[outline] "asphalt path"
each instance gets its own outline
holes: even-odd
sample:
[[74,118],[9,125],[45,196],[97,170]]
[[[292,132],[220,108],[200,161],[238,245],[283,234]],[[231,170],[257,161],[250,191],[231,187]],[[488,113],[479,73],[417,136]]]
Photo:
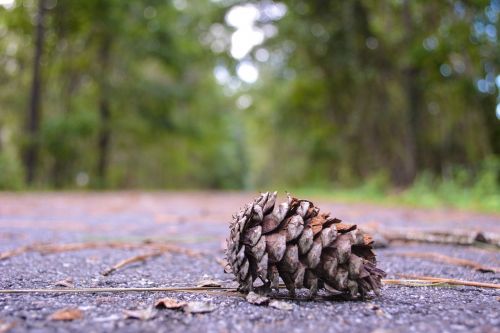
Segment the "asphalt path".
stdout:
[[[219,281],[223,286],[233,286],[232,276],[224,273],[220,261],[223,256],[223,246],[232,214],[253,198],[251,193],[219,193],[215,192],[167,193],[122,192],[118,193],[60,193],[0,194],[0,252],[23,250],[0,261],[0,289],[41,289],[66,288],[56,284],[62,281],[77,288],[131,288],[196,286],[200,280],[208,278]],[[343,301],[321,298],[309,300],[306,292],[300,292],[297,299],[288,299],[285,290],[272,296],[291,305],[291,310],[249,304],[242,296],[232,292],[175,292],[141,291],[113,292],[0,294],[0,332],[236,332],[500,332],[500,290],[463,286],[411,286],[385,285],[381,295],[364,301]],[[500,215],[469,213],[453,210],[428,210],[355,204],[340,204],[318,199],[316,205],[341,219],[371,230],[424,231],[478,231],[500,233]],[[500,267],[500,251],[490,248],[429,244],[392,244],[386,248],[376,249],[378,265],[388,273],[388,279],[400,278],[401,274],[442,277],[490,283],[500,283],[500,274],[479,272],[471,268],[403,255],[410,253],[430,253],[470,260],[486,266]],[[182,310],[153,308],[155,301],[166,296],[185,303],[199,301],[211,308],[209,313],[188,313]],[[121,261],[137,255],[151,253],[151,244],[174,244],[173,249],[147,260],[127,265],[106,276],[101,273]],[[46,253],[33,246],[71,244],[103,244],[132,244],[131,248],[90,246],[77,250]],[[62,309],[76,309],[80,315],[72,320],[53,320],[51,315]],[[145,314],[143,319],[130,318],[130,311]]]

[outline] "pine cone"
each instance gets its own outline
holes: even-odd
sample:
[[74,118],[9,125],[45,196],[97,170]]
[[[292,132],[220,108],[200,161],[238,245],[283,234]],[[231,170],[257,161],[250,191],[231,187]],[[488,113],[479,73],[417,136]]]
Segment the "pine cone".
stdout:
[[376,267],[375,255],[372,251],[372,238],[364,234],[354,225],[346,224],[328,214],[320,213],[318,208],[311,202],[290,197],[283,203],[275,205],[277,192],[271,193],[263,193],[252,202],[248,204],[233,217],[233,221],[230,225],[230,236],[227,242],[227,261],[239,284],[239,291],[250,292],[255,288],[254,283],[258,278],[263,282],[258,288],[268,293],[273,288],[278,289],[280,276],[292,296],[296,289],[305,288],[310,290],[311,295],[315,295],[320,288],[325,288],[328,292],[345,294],[353,298],[363,297],[372,289],[378,296],[381,285],[381,279],[386,273]]

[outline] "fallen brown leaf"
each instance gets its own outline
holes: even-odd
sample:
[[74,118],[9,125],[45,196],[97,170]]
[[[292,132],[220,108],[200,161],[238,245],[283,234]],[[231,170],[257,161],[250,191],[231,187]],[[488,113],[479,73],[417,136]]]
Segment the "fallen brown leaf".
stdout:
[[154,305],[156,309],[157,308],[176,309],[184,308],[183,307],[187,305],[187,303],[186,302],[171,298],[162,298],[157,300],[156,300]]
[[271,302],[270,300],[269,306],[274,308],[282,310],[289,311],[293,310],[293,305],[290,303],[282,301],[276,300],[272,300]]
[[131,310],[124,310],[124,315],[125,313],[126,318],[137,319],[145,321],[148,320],[152,319],[156,315],[156,311],[151,307],[149,307],[145,309]]
[[249,292],[249,293],[246,297],[247,302],[257,305],[263,305],[268,304],[270,300],[268,297],[260,295],[254,292]]
[[197,287],[221,287],[221,282],[217,280],[213,279],[206,275],[204,276],[203,276],[201,280],[197,282]]
[[214,311],[216,308],[216,306],[208,302],[196,301],[194,302],[190,302],[182,309],[186,312],[191,313],[205,313]]
[[12,328],[16,326],[16,323],[14,322],[5,322],[0,320],[0,333],[6,333],[12,329]]
[[367,308],[374,311],[377,316],[382,317],[388,317],[388,315],[377,305],[372,303],[368,303],[367,306]]
[[59,281],[56,282],[55,281],[54,286],[59,287],[74,288],[75,286],[72,278],[66,278],[66,279]]
[[74,308],[65,308],[67,309],[62,309],[55,312],[51,314],[48,318],[49,320],[60,321],[69,321],[73,320],[82,319],[83,317],[83,313],[81,310]]

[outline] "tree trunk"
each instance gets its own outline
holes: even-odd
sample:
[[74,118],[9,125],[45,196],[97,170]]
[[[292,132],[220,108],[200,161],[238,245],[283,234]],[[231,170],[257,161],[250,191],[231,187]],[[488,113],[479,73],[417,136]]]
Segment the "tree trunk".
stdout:
[[110,120],[111,116],[109,96],[109,89],[107,79],[109,68],[110,54],[111,38],[107,37],[102,38],[99,54],[100,79],[99,80],[99,101],[98,101],[100,121],[100,127],[98,135],[98,158],[97,167],[98,185],[104,187],[106,183],[107,173],[109,162],[109,158],[111,135]]
[[[405,139],[404,139],[406,151],[405,157],[403,163],[403,167],[396,182],[400,185],[408,185],[412,183],[416,177],[418,165],[418,148],[419,122],[419,109],[421,94],[418,82],[418,78],[420,70],[411,63],[403,71],[403,85],[406,97],[407,110],[405,120]],[[411,44],[414,40],[415,32],[415,28],[411,14],[410,1],[405,0],[403,10],[403,17],[407,41],[405,47],[412,48]]]
[[418,169],[419,147],[419,142],[418,138],[419,130],[419,107],[421,95],[420,89],[417,82],[419,71],[417,68],[411,67],[404,70],[404,87],[407,103],[407,108],[405,129],[406,133],[405,138],[406,158],[403,164],[404,166],[403,171],[399,180],[400,185],[409,185],[415,179]]
[[26,130],[28,140],[24,156],[24,161],[26,172],[26,181],[28,185],[32,184],[34,182],[36,171],[38,165],[39,141],[38,137],[41,117],[41,110],[40,106],[41,94],[41,61],[43,50],[45,31],[44,21],[45,15],[45,0],[39,0],[36,24],[35,49],[33,64],[33,74],[28,113],[26,123]]

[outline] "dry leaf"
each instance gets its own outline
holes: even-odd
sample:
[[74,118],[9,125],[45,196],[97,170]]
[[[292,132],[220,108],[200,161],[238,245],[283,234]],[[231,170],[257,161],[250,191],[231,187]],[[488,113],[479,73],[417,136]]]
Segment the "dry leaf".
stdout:
[[282,310],[289,311],[293,310],[293,305],[284,301],[272,300],[271,302],[270,300],[269,306],[273,307],[274,308]]
[[121,317],[120,316],[116,314],[112,314],[112,315],[105,317],[101,317],[93,318],[93,321],[95,322],[99,322],[116,321],[121,319]]
[[66,279],[59,281],[56,282],[55,281],[54,286],[59,287],[74,288],[75,286],[72,278],[66,278]]
[[171,298],[162,298],[157,300],[156,299],[154,306],[157,308],[175,309],[179,309],[182,308],[188,304],[186,302]]
[[264,305],[269,303],[269,298],[265,296],[260,295],[254,292],[250,292],[246,297],[247,302],[257,305]]
[[381,309],[379,305],[371,303],[369,303],[365,306],[369,309],[375,312],[375,314],[379,317],[393,318],[392,317],[392,316]]
[[6,333],[12,329],[12,328],[16,326],[16,323],[14,322],[5,322],[0,320],[0,333]]
[[51,314],[48,318],[49,320],[60,321],[69,321],[73,320],[82,319],[83,317],[83,313],[81,310],[74,308],[65,308],[67,309],[62,309],[55,312]]
[[145,309],[131,310],[124,310],[124,315],[125,313],[126,318],[137,319],[146,321],[151,319],[155,317],[156,311],[151,307],[149,307]]
[[213,279],[206,275],[204,275],[201,280],[197,282],[197,287],[221,287],[221,282],[217,280]]
[[205,313],[214,311],[216,308],[216,306],[208,302],[194,301],[196,302],[190,302],[183,308],[185,312],[192,313]]

